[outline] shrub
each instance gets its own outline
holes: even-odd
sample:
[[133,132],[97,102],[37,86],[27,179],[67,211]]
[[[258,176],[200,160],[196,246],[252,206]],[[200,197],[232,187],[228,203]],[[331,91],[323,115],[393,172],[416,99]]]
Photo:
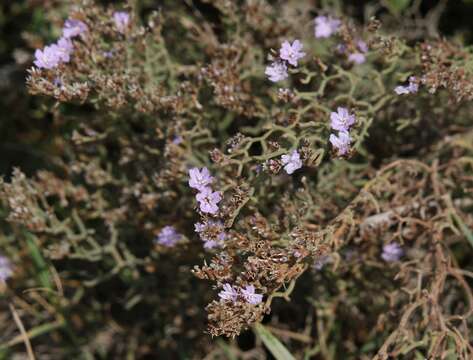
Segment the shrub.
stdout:
[[[37,50],[26,83],[31,94],[43,96],[57,129],[53,140],[59,150],[49,156],[49,167],[27,177],[19,168],[0,187],[5,213],[4,230],[5,258],[0,258],[0,279],[4,276],[5,318],[13,317],[2,336],[5,357],[27,338],[40,358],[126,358],[181,358],[265,356],[260,345],[237,335],[251,327],[265,340],[272,330],[296,358],[471,358],[471,315],[473,308],[471,285],[472,201],[473,131],[471,121],[473,90],[471,49],[454,40],[431,37],[420,28],[418,38],[403,37],[374,17],[364,24],[331,8],[313,8],[306,2],[289,2],[208,0],[201,2],[164,1],[158,11],[145,2],[132,2],[126,7],[110,7],[89,0],[69,10],[66,21],[51,33],[62,34]],[[277,351],[265,342],[276,358]],[[385,15],[387,25],[394,17]]]

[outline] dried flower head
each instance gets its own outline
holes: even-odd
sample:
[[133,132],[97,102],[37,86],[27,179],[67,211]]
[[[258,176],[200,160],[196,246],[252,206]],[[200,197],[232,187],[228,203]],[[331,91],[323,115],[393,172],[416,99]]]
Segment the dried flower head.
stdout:
[[227,236],[222,222],[218,220],[208,220],[201,223],[196,223],[194,226],[195,231],[199,234],[200,238],[204,243],[204,248],[211,249],[223,246],[225,240]]

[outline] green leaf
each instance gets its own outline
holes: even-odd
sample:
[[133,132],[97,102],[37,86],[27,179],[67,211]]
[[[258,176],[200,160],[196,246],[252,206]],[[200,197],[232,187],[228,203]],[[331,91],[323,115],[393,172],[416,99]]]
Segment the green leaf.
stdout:
[[255,332],[260,338],[266,347],[277,360],[295,360],[295,359],[281,342],[267,329],[261,324],[256,324],[254,327]]
[[40,250],[37,245],[35,237],[31,234],[25,231],[26,242],[35,267],[36,272],[35,272],[38,279],[41,285],[45,288],[49,289],[53,289],[52,282],[46,261],[43,257]]

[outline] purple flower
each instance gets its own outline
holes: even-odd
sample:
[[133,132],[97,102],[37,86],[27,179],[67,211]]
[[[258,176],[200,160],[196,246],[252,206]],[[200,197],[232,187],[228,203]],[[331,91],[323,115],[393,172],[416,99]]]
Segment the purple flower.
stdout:
[[359,51],[351,54],[349,55],[348,60],[356,64],[361,64],[365,62],[366,61],[366,57],[365,55],[368,51],[368,47],[366,43],[362,40],[358,40],[357,43],[357,47]]
[[369,51],[368,46],[366,42],[362,40],[358,40],[357,42],[357,46],[359,50],[363,53],[365,53]]
[[404,252],[400,245],[396,243],[391,243],[383,246],[383,251],[381,256],[383,260],[387,261],[388,262],[392,262],[399,261],[399,259],[403,256]]
[[355,123],[355,117],[354,115],[349,113],[348,109],[343,107],[338,107],[336,112],[332,112],[330,116],[331,122],[331,128],[335,130],[347,132],[351,126]]
[[53,84],[58,87],[61,87],[62,86],[62,82],[61,78],[57,77],[56,76],[53,80]]
[[365,55],[359,52],[357,52],[349,55],[348,59],[349,61],[359,65],[360,64],[364,63],[366,60],[366,59]]
[[175,228],[172,226],[165,226],[160,232],[157,237],[156,240],[157,243],[164,246],[171,247],[175,245],[182,237],[182,235],[176,232]]
[[88,31],[88,29],[87,25],[83,22],[79,20],[73,19],[67,19],[64,24],[63,31],[63,37],[66,38],[72,38],[80,35]]
[[414,76],[410,76],[412,77],[409,77],[409,84],[406,86],[398,86],[393,90],[399,95],[412,93],[416,93],[418,90],[418,84],[415,77]]
[[206,224],[202,223],[195,223],[194,226],[195,232],[199,233],[203,232],[207,228]]
[[294,41],[291,46],[289,41],[284,41],[280,49],[280,57],[282,60],[286,60],[290,65],[297,66],[298,64],[298,60],[305,56],[306,55],[303,51],[302,53],[303,44],[298,40],[294,40]]
[[220,192],[213,192],[213,190],[207,187],[202,189],[196,196],[196,200],[199,202],[200,210],[204,213],[215,214],[219,210],[217,205],[222,199]]
[[58,66],[60,62],[61,57],[61,53],[56,44],[53,44],[49,46],[45,46],[43,50],[37,49],[35,52],[35,59],[34,64],[39,68],[52,69]]
[[200,170],[197,168],[193,168],[189,170],[189,186],[200,191],[209,186],[214,180],[214,179],[210,174],[209,170],[205,167]]
[[245,287],[246,288],[241,290],[241,292],[244,298],[247,302],[251,304],[256,305],[262,302],[263,296],[263,295],[255,293],[255,289],[253,285],[248,285]]
[[281,156],[281,160],[284,166],[284,168],[287,173],[287,174],[291,174],[296,170],[302,167],[302,162],[300,158],[300,154],[295,149],[291,154],[283,155]]
[[220,298],[220,299],[234,302],[237,300],[238,296],[238,290],[234,287],[231,285],[227,283],[226,282],[223,286],[223,290],[220,291],[218,295]]
[[348,132],[342,131],[340,131],[338,136],[331,134],[329,140],[332,145],[338,150],[338,155],[340,156],[344,155],[348,153],[350,149],[351,138]]
[[10,261],[7,257],[0,255],[0,282],[4,282],[13,275],[13,270],[12,265]]
[[325,16],[319,16],[314,19],[315,23],[314,34],[316,38],[328,38],[333,34],[337,32],[341,24],[340,20]]
[[335,51],[340,54],[345,54],[347,50],[347,46],[344,44],[337,44],[335,47]]
[[64,37],[59,39],[57,43],[45,46],[43,50],[37,49],[35,52],[35,59],[34,63],[38,68],[51,69],[56,68],[61,62],[70,62],[70,56],[73,50],[73,45],[70,39]]
[[366,55],[365,57],[364,53],[359,52],[355,52],[355,53],[349,55],[348,59],[349,61],[359,65],[359,64],[363,64],[366,60]]
[[108,59],[112,58],[114,55],[113,49],[112,51],[105,51],[103,52],[103,56]]
[[66,62],[66,63],[70,61],[70,56],[72,53],[74,48],[73,47],[72,41],[68,38],[61,37],[58,41],[56,45],[58,49],[56,49],[60,62]]
[[128,27],[130,21],[130,17],[129,13],[122,11],[118,11],[113,14],[113,18],[115,25],[117,29],[120,33],[125,33]]
[[204,241],[204,249],[213,249],[221,246],[221,243],[217,242],[219,241],[209,239],[209,240]]
[[274,82],[278,82],[284,80],[288,77],[287,67],[285,63],[278,61],[276,61],[266,67],[265,73],[268,77],[270,81]]
[[182,143],[183,139],[181,136],[176,135],[176,137],[175,135],[172,141],[173,144],[178,145]]

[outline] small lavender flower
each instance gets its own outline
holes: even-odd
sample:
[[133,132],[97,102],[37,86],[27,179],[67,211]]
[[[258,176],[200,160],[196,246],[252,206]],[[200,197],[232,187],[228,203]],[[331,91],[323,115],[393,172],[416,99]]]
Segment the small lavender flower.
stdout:
[[356,64],[362,64],[366,61],[366,57],[363,53],[357,52],[353,53],[348,56],[348,61],[349,61]]
[[81,35],[86,32],[88,31],[88,29],[87,25],[83,22],[79,20],[73,19],[67,19],[64,24],[63,31],[63,37],[66,38],[72,38]]
[[43,50],[37,49],[35,52],[35,59],[34,63],[38,68],[51,69],[55,68],[59,65],[61,58],[61,52],[56,44],[53,44],[49,46],[45,46]]
[[284,168],[287,173],[287,174],[291,174],[298,169],[302,167],[302,162],[300,158],[300,154],[295,149],[291,154],[283,155],[281,156],[281,160],[284,166]]
[[176,137],[175,135],[172,141],[173,144],[178,145],[182,143],[183,139],[181,136],[176,135]]
[[207,187],[202,189],[196,196],[196,200],[199,202],[200,210],[204,213],[214,214],[218,212],[218,204],[222,199],[220,192],[213,192],[213,190]]
[[209,239],[204,241],[204,246],[203,244],[204,249],[213,249],[221,246],[221,245],[218,241]]
[[103,56],[108,59],[113,58],[114,54],[114,53],[113,49],[112,51],[105,51],[103,52]]
[[302,58],[306,55],[303,51],[302,53],[303,44],[298,40],[294,40],[292,44],[292,46],[289,41],[284,41],[280,49],[280,57],[282,60],[286,60],[290,65],[297,66],[298,64],[298,60]]
[[332,145],[337,149],[339,157],[340,156],[342,156],[348,153],[350,149],[351,139],[351,138],[348,132],[342,131],[340,131],[338,136],[331,134],[329,140]]
[[197,168],[193,168],[189,170],[189,186],[200,191],[209,186],[214,180],[214,179],[210,174],[209,170],[205,167],[200,170]]
[[60,62],[66,62],[66,63],[70,61],[70,56],[72,53],[74,48],[73,47],[72,41],[68,38],[63,37],[58,40],[58,41],[56,45],[57,47],[57,52]]
[[7,257],[0,255],[0,282],[4,282],[13,275],[13,270],[12,265],[10,261]]
[[206,224],[198,222],[200,223],[194,223],[194,228],[195,232],[200,233],[206,230],[207,227]]
[[331,122],[331,128],[335,130],[347,132],[351,126],[355,123],[355,117],[354,115],[349,113],[348,109],[343,107],[338,107],[336,112],[332,112],[330,116]]
[[366,58],[365,53],[369,52],[368,51],[368,47],[366,43],[362,40],[358,40],[357,43],[357,47],[358,51],[349,55],[348,60],[356,64],[361,64],[365,62]]
[[412,77],[409,77],[409,84],[406,86],[398,86],[393,90],[399,95],[413,93],[417,93],[418,89],[418,84],[415,77],[414,76],[410,76]]
[[239,294],[237,289],[231,285],[227,283],[226,282],[223,286],[223,290],[220,291],[218,295],[220,299],[234,302],[237,300]]
[[177,232],[173,226],[165,226],[160,232],[156,238],[156,242],[161,245],[169,247],[173,247],[182,237],[182,235],[178,233]]
[[278,61],[276,61],[266,67],[265,73],[268,77],[269,80],[273,82],[278,82],[284,80],[288,77],[287,67],[285,63]]
[[61,78],[57,77],[56,76],[53,80],[53,84],[58,87],[61,87],[63,83],[62,82]]
[[340,54],[345,54],[347,50],[347,46],[344,44],[340,44],[342,43],[335,45],[335,51]]
[[248,285],[245,287],[246,288],[241,290],[241,292],[244,298],[247,302],[251,304],[256,305],[262,302],[263,296],[263,295],[255,293],[255,289],[253,285]]
[[368,50],[368,46],[366,42],[362,40],[359,40],[355,43],[357,43],[357,47],[359,51],[363,53],[367,53],[369,49]]
[[392,262],[399,261],[399,259],[403,256],[404,252],[400,245],[396,243],[391,243],[383,246],[383,251],[381,256],[383,260],[387,261],[388,262]]
[[129,13],[122,11],[118,11],[113,14],[113,18],[115,25],[117,29],[120,33],[125,33],[128,27],[130,21],[130,17]]
[[319,16],[314,19],[315,23],[314,34],[316,38],[327,38],[329,37],[338,31],[341,24],[340,20],[325,16]]

